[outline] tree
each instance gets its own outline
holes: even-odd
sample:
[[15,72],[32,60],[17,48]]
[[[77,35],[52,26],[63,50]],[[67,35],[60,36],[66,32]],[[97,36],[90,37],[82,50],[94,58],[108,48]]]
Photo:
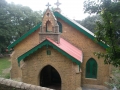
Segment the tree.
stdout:
[[24,34],[29,30],[35,26],[39,23],[40,23],[43,15],[42,11],[34,11],[32,10],[28,7],[20,5],[16,5],[13,3],[8,4],[5,0],[0,0],[0,53],[4,53],[8,45],[12,42],[20,37]]
[[92,32],[95,33],[96,21],[101,20],[101,17],[98,15],[92,15],[94,16],[89,16],[86,18],[82,20],[81,21],[77,20],[76,21],[83,26],[88,29]]
[[9,42],[11,39],[11,33],[13,32],[10,32],[10,28],[11,28],[10,24],[9,13],[7,11],[8,7],[7,9],[8,5],[7,2],[3,0],[0,0],[0,52],[5,52],[5,49],[9,43]]
[[9,6],[9,12],[11,17],[9,18],[11,18],[11,22],[13,27],[12,29],[13,29],[15,33],[14,36],[15,34],[14,38],[15,40],[22,36],[22,35],[35,26],[39,23],[40,23],[40,22],[42,18],[42,11],[33,11],[28,7],[20,5],[16,5],[13,3],[12,2]]
[[113,68],[112,72],[112,76],[110,78],[110,82],[104,82],[109,86],[111,87],[109,88],[116,88],[118,89],[112,89],[115,90],[119,89],[117,90],[120,90],[120,74],[119,76],[120,72],[120,69],[118,68]]
[[120,65],[120,55],[119,57],[120,53],[120,24],[119,26],[120,20],[120,1],[118,0],[100,0],[96,1],[90,0],[86,0],[84,3],[84,8],[85,12],[90,13],[90,14],[95,13],[101,16],[102,17],[102,21],[97,21],[96,24],[97,25],[96,30],[97,30],[95,34],[96,38],[97,41],[99,42],[103,42],[107,45],[108,45],[109,48],[106,49],[106,53],[104,53],[98,52],[94,54],[98,56],[99,57],[103,57],[105,58],[104,62],[107,64],[111,64],[117,67],[119,67]]

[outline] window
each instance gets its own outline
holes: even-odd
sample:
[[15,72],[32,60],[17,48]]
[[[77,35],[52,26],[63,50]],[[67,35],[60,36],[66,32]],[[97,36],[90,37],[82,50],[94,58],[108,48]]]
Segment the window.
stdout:
[[97,62],[92,58],[91,58],[87,61],[86,66],[86,78],[97,78]]
[[50,14],[48,12],[47,14],[48,18]]
[[49,50],[47,50],[47,55],[51,55],[51,51]]
[[52,32],[52,25],[50,21],[48,20],[46,23],[46,32]]
[[61,23],[57,21],[57,22],[59,26],[59,32],[63,33],[62,32],[62,24]]

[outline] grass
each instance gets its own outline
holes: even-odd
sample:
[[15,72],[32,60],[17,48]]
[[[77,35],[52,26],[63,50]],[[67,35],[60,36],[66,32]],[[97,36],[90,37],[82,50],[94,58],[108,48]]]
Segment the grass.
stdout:
[[11,64],[11,62],[10,62],[8,57],[3,57],[5,58],[0,58],[0,77],[7,78],[11,77],[10,76],[10,72],[8,71],[7,73],[3,73],[3,70],[10,68]]

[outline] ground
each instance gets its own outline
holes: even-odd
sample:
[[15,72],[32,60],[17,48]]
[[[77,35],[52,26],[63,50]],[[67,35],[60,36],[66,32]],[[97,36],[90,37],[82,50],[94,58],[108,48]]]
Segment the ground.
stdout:
[[0,58],[0,77],[9,79],[10,77],[10,71],[11,63],[9,57],[4,57]]
[[103,90],[101,89],[97,89],[89,88],[83,87],[82,90]]
[[[10,69],[11,65],[10,58],[6,57],[2,58],[0,58],[0,77],[9,79],[10,77]],[[101,90],[103,89],[98,89],[90,88],[82,87],[82,90]],[[57,90],[59,90],[61,89],[57,87]],[[49,87],[52,88],[52,87],[53,86]]]

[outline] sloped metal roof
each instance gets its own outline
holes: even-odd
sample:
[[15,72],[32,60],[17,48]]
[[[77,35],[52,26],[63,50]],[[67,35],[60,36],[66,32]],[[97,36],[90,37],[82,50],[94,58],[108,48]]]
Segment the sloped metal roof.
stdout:
[[[54,12],[54,15],[58,18],[62,19],[64,21],[68,24],[72,26],[74,28],[82,33],[86,36],[94,41],[95,39],[94,33],[93,33],[81,25],[74,21],[66,17],[58,12]],[[106,49],[107,48],[109,47],[105,44],[105,43],[101,41],[102,42],[97,42],[99,45]]]
[[25,53],[19,57],[18,58],[18,64],[20,64],[20,61],[27,57],[31,54],[33,53],[44,46],[48,45],[51,46],[59,52],[64,55],[71,60],[77,64],[80,65],[81,62],[82,64],[82,57],[83,59],[82,51],[77,48],[66,41],[62,38],[60,38],[60,43],[58,44],[49,38],[45,38],[47,39],[45,40],[38,45],[33,48]]
[[67,53],[79,61],[82,62],[82,56],[83,58],[82,51],[77,48],[62,38],[60,38],[60,43],[58,44],[49,38],[46,39],[55,45],[59,48]]

